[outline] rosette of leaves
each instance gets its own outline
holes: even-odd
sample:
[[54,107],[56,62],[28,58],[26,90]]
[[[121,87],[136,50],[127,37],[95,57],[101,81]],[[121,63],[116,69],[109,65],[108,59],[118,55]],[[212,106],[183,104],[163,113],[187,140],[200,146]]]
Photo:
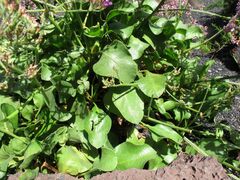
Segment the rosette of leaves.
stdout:
[[[50,172],[56,169],[60,172],[78,176],[84,176],[88,177],[92,174],[118,169],[139,168],[157,169],[166,165],[171,162],[177,157],[177,153],[184,150],[186,138],[190,133],[192,137],[215,135],[214,129],[210,132],[203,132],[204,125],[200,120],[210,121],[213,116],[229,102],[234,88],[226,82],[207,80],[206,73],[212,62],[210,61],[203,65],[199,65],[198,58],[189,58],[189,50],[199,46],[203,38],[203,34],[200,28],[194,25],[184,24],[177,16],[170,19],[155,16],[155,10],[159,3],[154,0],[146,0],[141,3],[137,1],[130,3],[126,1],[113,1],[113,5],[108,7],[102,7],[91,1],[72,1],[66,4],[61,2],[51,3],[36,1],[37,13],[44,11],[39,21],[39,29],[35,29],[35,35],[28,39],[10,42],[9,50],[12,54],[7,61],[1,61],[1,81],[7,83],[7,88],[1,91],[0,118],[1,128],[0,170],[2,178],[11,170],[20,170],[24,172],[23,176],[36,176],[38,171]],[[191,147],[206,148],[208,139],[204,139]],[[33,42],[38,39],[38,46],[31,46],[31,50],[24,46],[25,41]],[[11,51],[16,42],[21,51]],[[28,72],[34,71],[34,76],[28,76]],[[2,42],[11,40],[2,37]],[[216,141],[218,145],[224,141]],[[225,159],[231,163],[231,158]],[[217,150],[211,147],[210,151]],[[136,125],[143,128],[137,129]],[[227,152],[221,155],[227,156]]]

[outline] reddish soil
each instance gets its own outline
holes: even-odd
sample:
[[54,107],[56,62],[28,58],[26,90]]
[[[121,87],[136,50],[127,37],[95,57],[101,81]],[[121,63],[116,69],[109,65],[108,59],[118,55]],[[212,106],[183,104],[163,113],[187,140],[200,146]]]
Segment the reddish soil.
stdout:
[[[124,171],[116,171],[110,172],[95,176],[90,180],[226,180],[231,179],[227,176],[226,172],[220,163],[216,159],[209,157],[205,157],[201,155],[192,156],[186,155],[182,153],[175,161],[165,168],[156,170],[157,171],[151,170],[131,169]],[[46,175],[40,174],[35,180],[71,180],[78,179],[68,175],[58,174],[50,174]],[[17,180],[19,174],[15,175],[11,175],[7,180]]]

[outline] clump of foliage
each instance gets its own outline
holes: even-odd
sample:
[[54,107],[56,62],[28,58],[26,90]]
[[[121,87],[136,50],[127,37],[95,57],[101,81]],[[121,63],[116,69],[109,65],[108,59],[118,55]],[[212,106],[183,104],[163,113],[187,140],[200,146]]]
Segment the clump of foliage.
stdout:
[[[96,1],[55,1],[49,4],[39,0],[34,0],[35,9],[28,10],[12,5],[6,8],[1,4],[0,45],[1,58],[0,65],[1,94],[0,109],[0,178],[4,177],[9,173],[17,171],[24,171],[22,177],[35,177],[39,171],[44,173],[57,171],[77,176],[89,177],[100,172],[110,171],[118,169],[138,168],[155,169],[165,166],[174,160],[179,152],[184,151],[191,154],[200,153],[216,157],[227,166],[235,170],[239,170],[239,163],[234,156],[230,156],[230,151],[237,152],[240,146],[240,135],[224,125],[213,121],[214,117],[218,111],[226,108],[235,92],[235,86],[226,82],[214,79],[208,79],[206,75],[213,62],[209,60],[204,64],[199,64],[199,58],[190,56],[191,50],[201,46],[204,39],[201,29],[194,25],[184,24],[178,17],[166,18],[154,15],[158,8],[162,6],[164,1],[159,3],[154,0],[134,1],[130,3],[123,0],[108,1],[103,3]],[[228,138],[224,137],[227,132]]]

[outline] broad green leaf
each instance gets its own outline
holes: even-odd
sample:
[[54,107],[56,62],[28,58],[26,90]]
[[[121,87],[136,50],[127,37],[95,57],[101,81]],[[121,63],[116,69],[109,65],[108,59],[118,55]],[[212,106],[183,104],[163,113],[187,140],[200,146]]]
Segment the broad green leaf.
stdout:
[[68,137],[68,128],[64,126],[65,127],[62,127],[58,128],[55,132],[49,135],[44,142],[46,144],[45,146],[44,153],[48,155],[51,155],[53,149],[58,143],[61,146],[65,145],[66,141],[67,143]]
[[191,117],[191,113],[184,109],[176,108],[174,109],[173,110],[175,117],[174,119],[178,121],[181,121],[185,119],[189,119]]
[[40,110],[42,108],[45,103],[44,100],[44,96],[40,93],[38,93],[33,96],[33,101],[36,107],[37,106]]
[[186,39],[188,39],[199,38],[203,36],[203,33],[200,27],[196,26],[192,26],[188,27],[186,34]]
[[105,49],[100,59],[93,67],[94,72],[99,75],[108,77],[112,77],[116,78],[125,83],[129,83],[133,81],[134,81],[135,78],[137,73],[138,68],[136,63],[133,60],[125,45],[122,42],[118,41],[114,41],[112,44]]
[[182,151],[182,148],[180,147],[176,144],[170,143],[164,140],[162,140],[158,142],[154,142],[153,140],[149,140],[148,142],[151,147],[152,147],[158,152],[158,156],[162,157],[163,163],[169,164],[174,160],[177,158],[178,151]]
[[117,157],[114,151],[110,149],[106,148],[101,148],[101,157],[95,161],[93,166],[98,169],[102,171],[111,171],[115,169],[117,165],[118,162]]
[[150,160],[149,163],[149,169],[153,170],[157,170],[158,168],[162,168],[166,166],[166,164],[163,160],[163,158],[157,155],[155,158]]
[[12,124],[14,129],[16,129],[18,126],[18,113],[17,109],[13,106],[9,104],[4,103],[2,104],[1,105],[1,110],[3,113],[6,119],[6,117],[10,117],[8,119]]
[[32,105],[26,105],[21,111],[22,116],[26,119],[30,121],[32,120],[33,112],[34,110]]
[[24,154],[24,160],[20,166],[20,168],[23,168],[24,169],[28,167],[32,161],[34,159],[42,152],[43,148],[40,142],[36,140],[33,140],[29,145],[26,150]]
[[103,99],[105,107],[106,107],[106,109],[118,116],[120,117],[122,116],[120,112],[114,104],[112,100],[114,91],[112,90],[115,90],[110,88],[106,94],[105,94]]
[[108,91],[113,91],[112,98],[113,103],[119,111],[124,118],[128,121],[134,124],[139,124],[139,121],[140,123],[142,119],[144,114],[144,103],[138,95],[136,90],[135,88],[123,87],[119,87],[117,88],[111,89]]
[[14,157],[9,150],[12,150],[10,149],[9,148],[9,147],[5,145],[2,145],[0,151],[0,179],[4,179],[2,178],[6,175],[9,163],[13,158]]
[[152,12],[155,8],[156,10],[157,5],[158,7],[159,1],[155,0],[143,0],[143,5],[145,5],[149,6],[152,10]]
[[130,47],[129,51],[131,55],[134,60],[139,59],[143,54],[146,48],[147,49],[149,46],[149,44],[143,42],[137,38],[136,38],[133,36],[131,36],[129,40],[128,47]]
[[56,112],[55,112],[53,116],[57,121],[61,122],[65,122],[71,119],[72,118],[72,114],[68,112],[64,112],[58,111]]
[[101,147],[106,143],[107,139],[107,135],[109,132],[111,128],[111,123],[112,125],[111,119],[104,111],[100,109],[95,105],[88,116],[85,121],[85,130],[87,131],[88,135],[89,142],[96,148],[100,148]]
[[150,97],[157,98],[161,96],[165,90],[166,82],[166,77],[163,75],[151,73],[152,72],[147,71],[145,77],[140,78],[137,82],[140,89],[144,94]]
[[179,144],[181,144],[182,140],[183,140],[182,138],[176,131],[169,127],[161,124],[158,124],[154,126],[148,126],[149,130],[154,134],[157,136],[165,138],[170,139]]
[[88,135],[86,131],[80,130],[79,131],[78,127],[72,127],[74,128],[69,128],[68,131],[69,136],[68,140],[71,142],[77,143],[81,143],[84,148],[86,149],[90,149],[92,147],[90,147],[91,145],[88,139]]
[[136,26],[135,24],[130,26],[129,25],[125,25],[119,22],[115,22],[115,23],[110,24],[110,29],[121,36],[123,39],[127,39],[128,38],[132,35],[135,25]]
[[146,144],[142,145],[135,145],[128,142],[124,142],[116,147],[115,150],[118,160],[118,164],[116,169],[123,170],[125,170],[131,168],[143,168],[146,163],[150,160],[156,157],[156,151],[150,146]]
[[85,172],[91,168],[92,166],[92,165],[82,152],[77,150],[77,148],[72,146],[63,146],[57,153],[56,159],[57,161],[57,166],[60,173],[67,173],[73,175],[77,175],[81,173]]
[[50,88],[44,89],[44,94],[45,92],[46,98],[44,95],[44,98],[45,102],[49,109],[49,111],[53,112],[56,111],[57,103],[56,105],[55,97],[53,93],[53,92],[55,89],[55,87],[53,86],[48,87]]
[[156,50],[156,47],[153,41],[148,35],[144,34],[142,38],[155,50]]
[[52,73],[48,65],[44,64],[42,64],[41,69],[41,79],[45,81],[50,81],[51,79]]
[[138,3],[135,1],[130,3],[126,1],[127,2],[121,3],[120,2],[120,6],[117,7],[110,11],[107,16],[106,21],[110,21],[113,18],[117,16],[123,16],[121,15],[126,14],[134,12],[137,7],[138,9]]
[[102,38],[104,34],[103,27],[102,29],[98,23],[96,26],[93,26],[89,28],[87,28],[84,32],[85,35],[91,38]]
[[151,22],[149,24],[150,30],[151,30],[153,34],[157,35],[161,34],[164,28],[164,27],[168,21],[166,18],[162,17],[159,18],[159,17],[156,19],[151,20]]
[[21,139],[14,138],[10,140],[8,147],[11,148],[11,149],[15,155],[22,156],[27,148],[30,142],[25,138],[21,137]]
[[177,40],[182,41],[186,40],[185,39],[186,34],[186,30],[184,29],[177,29],[176,32],[173,37]]
[[34,180],[38,175],[39,171],[39,167],[38,167],[34,169],[26,169],[24,173],[23,173],[19,176],[19,180]]
[[1,120],[0,123],[0,130],[1,128],[3,132],[8,132],[13,133],[14,127],[13,129],[12,123],[7,120]]
[[145,144],[145,138],[143,138],[139,137],[140,133],[136,128],[132,128],[134,129],[129,133],[128,132],[129,136],[126,140],[126,142],[129,142],[135,145],[141,145]]

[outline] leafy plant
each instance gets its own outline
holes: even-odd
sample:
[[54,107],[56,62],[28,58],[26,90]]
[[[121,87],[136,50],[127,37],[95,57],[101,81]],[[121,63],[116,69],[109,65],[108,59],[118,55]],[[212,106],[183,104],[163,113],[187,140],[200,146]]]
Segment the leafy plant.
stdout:
[[[208,155],[215,155],[227,165],[234,162],[234,157],[230,157],[227,152],[239,149],[238,141],[233,140],[223,154],[217,154],[218,147],[225,146],[226,142],[225,136],[218,136],[218,131],[214,128],[206,130],[207,124],[211,123],[216,113],[229,105],[232,96],[236,93],[235,86],[226,82],[214,79],[208,79],[206,75],[213,62],[209,61],[205,64],[199,64],[199,57],[190,57],[190,51],[199,47],[204,40],[204,36],[200,28],[194,25],[185,24],[177,17],[167,18],[156,16],[155,12],[165,1],[158,3],[154,0],[130,3],[122,0],[114,1],[108,5],[90,1],[69,1],[50,2],[34,1],[36,9],[17,11],[10,7],[6,8],[0,7],[3,14],[0,30],[1,46],[0,76],[1,80],[0,129],[1,144],[0,155],[0,178],[5,177],[7,173],[18,171],[24,171],[23,177],[28,176],[34,177],[38,172],[50,172],[55,168],[62,172],[77,176],[86,176],[103,171],[111,171],[116,169],[139,168],[155,169],[166,165],[176,158],[179,151],[193,152],[197,151],[204,152]],[[239,164],[234,163],[231,168],[239,171]]]

